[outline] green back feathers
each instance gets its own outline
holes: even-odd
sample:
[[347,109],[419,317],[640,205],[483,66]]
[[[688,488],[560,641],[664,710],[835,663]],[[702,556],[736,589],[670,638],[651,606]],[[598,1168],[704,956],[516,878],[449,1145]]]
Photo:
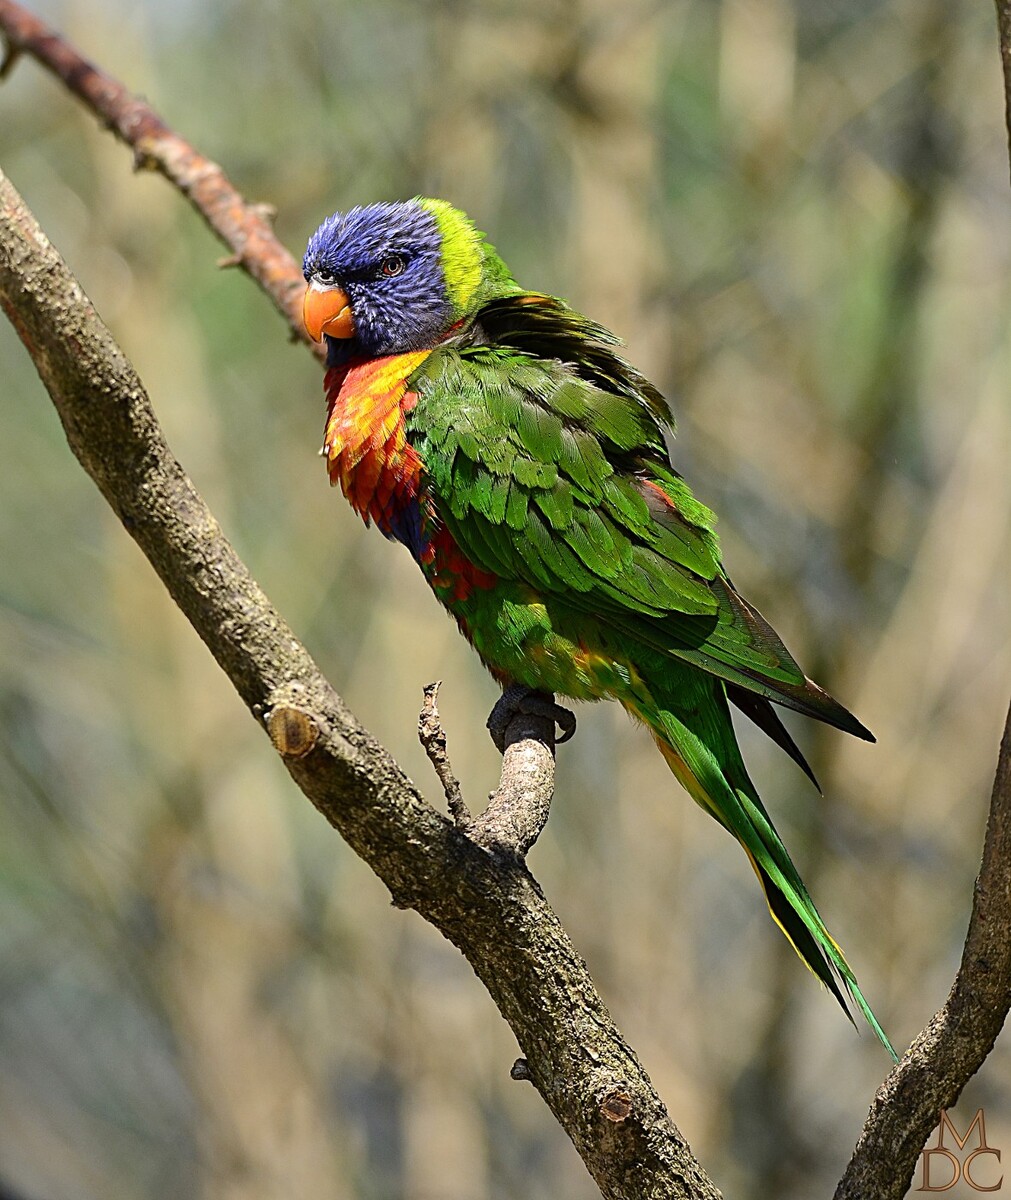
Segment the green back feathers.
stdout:
[[[490,571],[564,597],[576,609],[621,614],[630,611],[655,618],[671,609],[714,619],[719,604],[710,587],[720,568],[711,514],[695,501],[693,512],[700,524],[686,518],[677,501],[687,490],[661,458],[666,452],[653,416],[640,397],[603,390],[560,361],[542,361],[508,346],[485,344],[433,353],[410,380],[420,400],[406,422],[439,503],[440,516],[468,557]],[[626,463],[644,474],[626,474]]]
[[[659,429],[674,429],[674,419],[666,400],[655,386],[615,351],[622,341],[609,330],[572,309],[564,301],[541,293],[524,292],[492,299],[481,311],[480,320],[490,342],[514,347],[539,359],[554,360],[569,364],[576,373],[602,391],[631,399],[646,409]],[[666,451],[661,449],[658,434],[656,443],[666,463]]]
[[455,320],[481,311],[481,321],[491,342],[512,346],[538,358],[571,363],[582,377],[607,392],[630,396],[649,410],[658,426],[673,429],[673,418],[668,405],[655,386],[613,351],[622,341],[609,330],[579,314],[557,298],[521,289],[493,246],[466,215],[442,199],[416,197],[417,204],[434,218],[441,238],[441,266]]
[[671,467],[662,433],[674,425],[669,408],[656,387],[616,353],[617,337],[553,297],[521,290],[493,248],[465,215],[442,200],[417,200],[434,217],[440,233],[444,275],[454,312],[474,322],[453,344],[435,351],[411,381],[423,399],[410,421],[445,519],[457,540],[482,568],[561,594],[572,607],[608,621],[611,630],[635,643],[696,666],[759,700],[744,700],[744,709],[782,744],[790,740],[762,700],[785,705],[867,739],[871,735],[852,715],[808,679],[769,624],[737,594],[722,570],[713,516]]

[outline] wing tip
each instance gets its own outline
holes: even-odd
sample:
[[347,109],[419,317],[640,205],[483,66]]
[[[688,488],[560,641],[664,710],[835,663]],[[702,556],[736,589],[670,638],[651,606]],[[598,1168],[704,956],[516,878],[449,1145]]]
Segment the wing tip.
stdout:
[[768,697],[748,690],[737,684],[726,682],[725,687],[729,700],[791,758],[805,774],[819,793],[823,794],[819,781],[803,753],[779,717]]
[[862,740],[873,743],[877,740],[874,734],[850,711],[826,691],[805,676],[805,692],[814,694],[816,706],[820,711],[815,714],[828,723]]

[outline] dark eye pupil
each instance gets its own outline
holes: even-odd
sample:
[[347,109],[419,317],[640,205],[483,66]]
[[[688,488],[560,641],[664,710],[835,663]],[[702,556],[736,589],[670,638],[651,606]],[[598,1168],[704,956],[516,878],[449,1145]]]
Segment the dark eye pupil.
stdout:
[[405,266],[405,261],[403,257],[398,255],[386,258],[382,264],[382,273],[386,276],[395,276],[401,274]]

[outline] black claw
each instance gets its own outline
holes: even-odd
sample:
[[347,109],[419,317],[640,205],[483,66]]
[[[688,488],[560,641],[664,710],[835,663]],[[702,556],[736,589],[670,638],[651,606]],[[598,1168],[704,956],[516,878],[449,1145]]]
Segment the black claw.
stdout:
[[506,750],[506,733],[513,718],[520,713],[540,716],[553,720],[561,732],[555,744],[561,744],[570,740],[576,732],[576,717],[570,710],[556,703],[551,695],[528,688],[518,684],[508,686],[493,708],[486,723],[493,741],[502,754]]
[[555,711],[554,716],[556,723],[561,731],[560,735],[556,739],[556,745],[564,744],[573,738],[576,732],[577,722],[575,714],[570,710],[556,704],[553,706]]

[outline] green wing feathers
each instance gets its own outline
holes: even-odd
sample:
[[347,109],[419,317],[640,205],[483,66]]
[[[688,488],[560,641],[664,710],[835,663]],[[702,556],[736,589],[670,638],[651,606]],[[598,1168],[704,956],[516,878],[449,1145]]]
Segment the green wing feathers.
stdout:
[[[407,422],[439,502],[440,515],[461,548],[478,567],[556,596],[589,619],[604,619],[615,636],[691,664],[734,685],[869,740],[872,735],[842,706],[807,679],[771,626],[737,594],[722,569],[714,517],[670,466],[658,411],[670,415],[653,387],[599,342],[604,333],[554,300],[533,296],[494,304],[496,337],[510,336],[514,344],[485,344],[434,353],[410,381],[421,400]],[[563,361],[566,350],[574,357],[582,344],[583,361]],[[527,350],[560,355],[546,361]],[[586,361],[586,346],[594,347],[596,356]],[[579,344],[575,330],[590,331]]]
[[[671,467],[663,432],[670,415],[658,392],[612,351],[613,337],[546,296],[521,295],[486,306],[468,340],[433,352],[408,382],[418,401],[407,417],[408,436],[420,455],[439,519],[468,560],[500,581],[503,592],[482,607],[457,610],[482,655],[498,675],[571,696],[616,698],[649,725],[671,768],[692,796],[741,843],[759,877],[772,914],[803,960],[848,1012],[848,995],[891,1053],[891,1046],[861,993],[850,967],[822,921],[748,776],[735,738],[728,702],[733,702],[814,777],[772,705],[784,705],[868,740],[872,736],[848,711],[806,677],[770,624],[735,591],[721,564],[714,517]],[[508,605],[525,609],[522,638],[506,651],[496,641],[496,622]]]

